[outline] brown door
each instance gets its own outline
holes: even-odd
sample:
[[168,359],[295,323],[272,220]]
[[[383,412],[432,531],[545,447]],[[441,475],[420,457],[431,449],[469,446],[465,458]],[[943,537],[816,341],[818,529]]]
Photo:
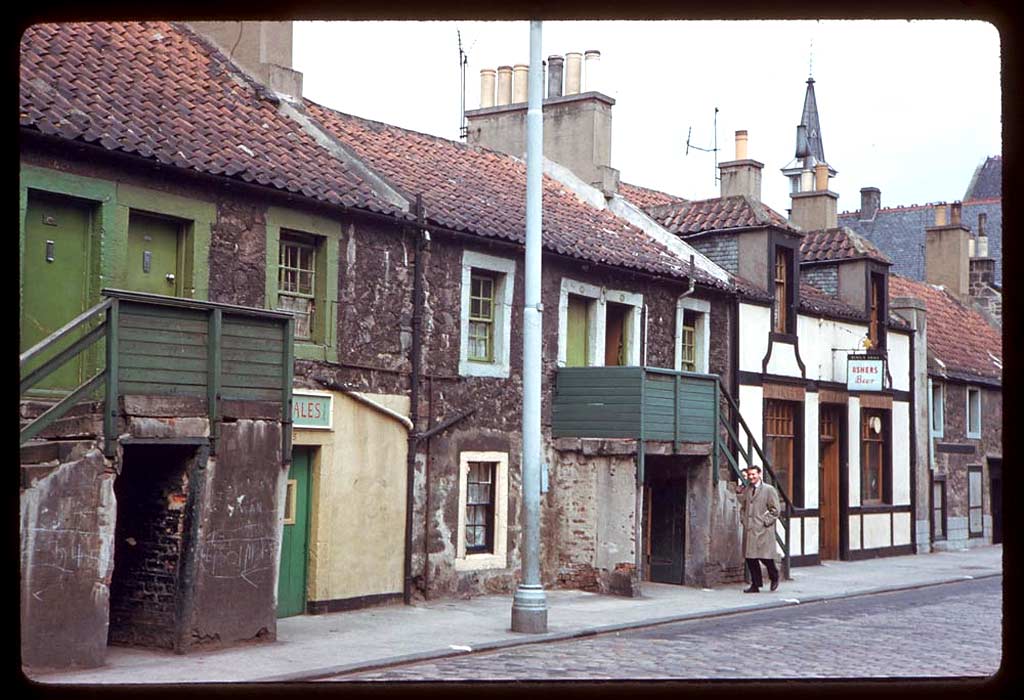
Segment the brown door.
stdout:
[[838,407],[822,404],[820,410],[819,486],[820,484],[819,509],[820,518],[819,547],[820,560],[839,559],[839,458],[840,442],[839,438],[840,412]]

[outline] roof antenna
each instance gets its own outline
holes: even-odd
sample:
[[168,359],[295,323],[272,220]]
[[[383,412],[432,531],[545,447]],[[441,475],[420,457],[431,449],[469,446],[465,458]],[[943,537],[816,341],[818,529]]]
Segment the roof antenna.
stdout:
[[813,36],[810,40],[809,57],[809,78],[813,78]]
[[717,105],[714,109],[714,147],[709,149],[693,145],[691,141],[692,125],[688,130],[685,155],[688,155],[690,148],[705,152],[710,152],[714,153],[714,182],[717,183],[720,179],[717,167],[717,153],[719,150],[717,143],[717,115],[719,111]]
[[465,115],[466,71],[466,67],[468,60],[468,54],[462,49],[461,34],[457,28],[457,34],[461,80],[460,84],[461,88],[460,118],[459,135],[460,139],[465,140],[468,135],[468,128]]

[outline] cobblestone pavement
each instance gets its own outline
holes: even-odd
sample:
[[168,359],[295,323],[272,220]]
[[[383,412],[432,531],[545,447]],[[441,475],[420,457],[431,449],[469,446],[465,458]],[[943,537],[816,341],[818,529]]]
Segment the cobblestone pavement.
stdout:
[[664,625],[556,643],[537,644],[331,678],[344,681],[688,679],[843,678],[988,676],[998,670],[1002,656],[1002,576],[905,591],[809,604]]

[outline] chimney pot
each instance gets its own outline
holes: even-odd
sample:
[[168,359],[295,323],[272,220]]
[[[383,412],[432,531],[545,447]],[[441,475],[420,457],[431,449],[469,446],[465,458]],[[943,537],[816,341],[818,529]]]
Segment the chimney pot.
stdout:
[[553,55],[548,57],[548,98],[560,97],[562,94],[562,86],[564,58],[559,55]]
[[987,258],[989,256],[988,243],[988,239],[987,235],[979,235],[977,242],[977,257],[983,258]]
[[800,180],[800,192],[806,192],[814,190],[814,173],[810,168],[806,168],[801,171]]
[[528,76],[529,66],[525,64],[516,64],[513,69],[513,103],[522,103],[528,101]]
[[581,85],[582,54],[578,52],[568,52],[566,56],[565,66],[566,70],[565,79],[565,95],[570,95],[579,94]]
[[975,253],[976,247],[975,240],[972,236],[968,240],[968,258],[975,258]]
[[944,203],[936,205],[935,210],[935,218],[934,225],[938,227],[939,226],[946,226],[946,206]]
[[880,206],[880,189],[873,187],[866,187],[861,189],[861,205],[859,219],[863,221],[869,221],[874,219]]
[[962,207],[962,203],[958,201],[950,204],[950,223],[953,225],[961,225]]
[[493,107],[495,103],[495,70],[490,68],[480,70],[480,108],[486,108]]
[[589,92],[598,90],[600,83],[600,60],[601,56],[600,51],[594,50],[589,50],[584,53],[585,59],[585,91]]
[[824,163],[817,163],[814,171],[815,179],[815,191],[823,191],[828,189],[828,178],[829,180],[828,166]]
[[497,105],[501,106],[510,104],[512,96],[512,66],[499,66],[497,70]]
[[736,160],[745,160],[748,156],[748,151],[747,147],[748,143],[748,132],[745,130],[739,130],[735,132],[735,156]]

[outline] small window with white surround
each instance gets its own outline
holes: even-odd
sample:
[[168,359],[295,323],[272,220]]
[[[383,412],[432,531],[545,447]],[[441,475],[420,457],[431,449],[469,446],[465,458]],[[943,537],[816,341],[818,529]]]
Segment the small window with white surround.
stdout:
[[710,303],[704,300],[685,297],[678,300],[676,310],[676,325],[677,333],[675,346],[675,368],[678,370],[705,373],[709,373],[709,333]]
[[509,377],[512,309],[515,269],[516,261],[464,250],[462,266],[459,373],[464,376],[480,376],[505,378]]
[[930,410],[931,436],[939,438],[944,437],[944,404],[945,392],[943,383],[930,381]]
[[460,453],[458,529],[455,568],[460,571],[507,568],[508,511],[508,452],[492,452],[464,451]]
[[966,432],[968,438],[980,438],[982,421],[981,412],[981,393],[980,389],[968,387],[967,392],[966,421]]

